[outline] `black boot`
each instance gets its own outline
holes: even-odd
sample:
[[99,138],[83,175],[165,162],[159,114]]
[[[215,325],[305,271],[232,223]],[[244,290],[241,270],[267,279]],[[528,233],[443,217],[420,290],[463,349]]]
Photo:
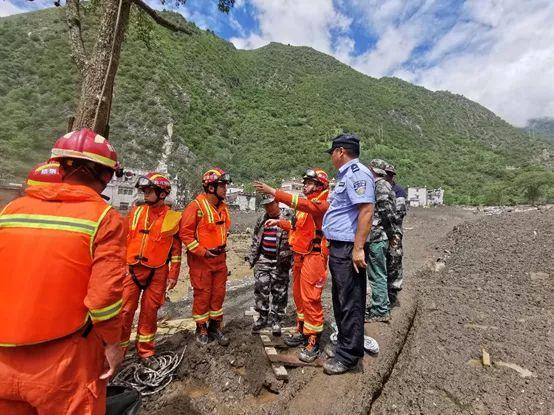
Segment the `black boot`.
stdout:
[[209,337],[208,328],[206,323],[197,323],[196,332],[196,341],[200,344],[204,346],[208,344],[209,342]]
[[292,347],[296,347],[307,344],[307,338],[304,336],[303,331],[303,322],[298,320],[297,325],[296,331],[294,334],[290,334],[283,339],[284,342],[287,346]]
[[226,337],[222,330],[223,325],[221,320],[210,320],[208,329],[210,338],[218,341],[219,345],[224,346],[228,346],[230,342],[227,336]]
[[308,337],[308,342],[306,346],[301,349],[298,356],[301,361],[309,363],[314,361],[319,355],[320,350],[319,341],[320,335],[316,334],[310,334]]
[[254,334],[258,334],[261,330],[267,326],[267,319],[260,316],[253,325],[252,328],[252,333]]

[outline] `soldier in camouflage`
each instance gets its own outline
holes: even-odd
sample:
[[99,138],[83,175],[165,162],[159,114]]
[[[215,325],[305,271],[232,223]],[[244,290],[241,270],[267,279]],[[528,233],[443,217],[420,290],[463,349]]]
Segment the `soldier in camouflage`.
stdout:
[[262,203],[266,212],[258,219],[253,234],[250,254],[246,259],[254,270],[255,281],[254,285],[255,309],[260,314],[252,329],[252,333],[257,333],[266,326],[271,326],[274,335],[281,335],[281,322],[284,316],[288,298],[289,273],[292,260],[292,253],[288,241],[288,232],[278,227],[266,227],[265,224],[268,219],[279,219],[292,220],[292,215],[289,209],[280,209],[273,196],[264,196]]
[[377,321],[387,322],[390,318],[390,305],[388,291],[387,263],[386,259],[389,245],[395,246],[401,235],[401,229],[398,225],[396,211],[396,198],[391,186],[387,181],[385,170],[387,163],[379,159],[375,159],[370,162],[369,167],[375,178],[375,206],[372,227],[368,240],[366,251],[368,256],[367,265],[367,271],[372,293],[371,305],[368,309],[366,315],[366,322]]
[[[403,272],[402,263],[403,255],[402,232],[401,233],[395,244],[390,244],[387,256],[388,288],[389,299],[392,307],[399,305],[398,298],[399,291],[402,289],[403,277]],[[391,185],[396,197],[396,209],[397,225],[402,230],[403,220],[407,213],[407,202],[406,204],[407,195],[405,189],[395,182],[396,171],[393,165],[389,164],[385,170],[387,174],[387,180]]]

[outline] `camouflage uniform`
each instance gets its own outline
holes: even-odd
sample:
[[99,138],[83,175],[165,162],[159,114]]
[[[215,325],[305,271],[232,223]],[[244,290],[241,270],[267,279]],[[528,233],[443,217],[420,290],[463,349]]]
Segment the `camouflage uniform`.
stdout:
[[390,312],[390,304],[388,295],[387,256],[389,241],[397,239],[401,233],[401,229],[398,225],[396,211],[396,198],[391,186],[384,178],[385,174],[384,167],[386,164],[384,161],[376,159],[371,161],[370,166],[377,176],[375,179],[375,197],[376,201],[374,211],[372,227],[368,240],[367,253],[367,272],[372,292],[372,299],[369,311],[369,316],[388,316]]
[[[291,267],[292,257],[292,252],[288,243],[288,232],[277,227],[277,252],[276,259],[267,258],[262,252],[262,239],[264,231],[264,224],[269,218],[265,212],[258,220],[255,226],[252,239],[251,250],[248,260],[250,266],[254,268],[255,281],[254,286],[255,308],[262,318],[268,321],[275,321],[279,322],[283,319],[288,299],[289,272]],[[281,209],[281,214],[279,219],[292,220],[292,215],[289,209]],[[270,294],[272,297],[270,307]]]
[[[388,287],[388,293],[391,304],[395,304],[399,291],[402,289],[403,275],[402,261],[403,255],[402,232],[399,235],[400,237],[395,245],[389,246],[387,257]],[[407,213],[406,196],[405,190],[401,186],[394,184],[392,188],[395,193],[396,199],[396,215],[397,219],[396,224],[402,230],[403,220]]]

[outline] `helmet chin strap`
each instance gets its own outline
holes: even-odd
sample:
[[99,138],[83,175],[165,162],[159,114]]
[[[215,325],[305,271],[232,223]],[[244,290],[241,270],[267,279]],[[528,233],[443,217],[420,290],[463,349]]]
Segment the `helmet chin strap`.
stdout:
[[153,187],[153,189],[156,195],[156,200],[152,202],[150,201],[146,201],[145,199],[145,204],[152,206],[156,204],[161,200],[165,200],[165,198],[161,199],[160,194],[164,191],[155,187]]

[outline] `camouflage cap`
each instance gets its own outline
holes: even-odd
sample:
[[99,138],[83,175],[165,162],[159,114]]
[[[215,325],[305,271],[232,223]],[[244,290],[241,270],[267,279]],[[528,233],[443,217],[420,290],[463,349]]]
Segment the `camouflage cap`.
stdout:
[[378,175],[382,176],[386,175],[386,169],[388,165],[384,160],[380,159],[374,159],[372,160],[371,160],[368,166],[370,168]]
[[386,173],[390,174],[391,175],[396,175],[396,171],[394,165],[387,163],[387,167],[384,169]]
[[272,195],[267,194],[263,194],[262,197],[260,204],[262,206],[272,203],[275,199],[276,198]]

